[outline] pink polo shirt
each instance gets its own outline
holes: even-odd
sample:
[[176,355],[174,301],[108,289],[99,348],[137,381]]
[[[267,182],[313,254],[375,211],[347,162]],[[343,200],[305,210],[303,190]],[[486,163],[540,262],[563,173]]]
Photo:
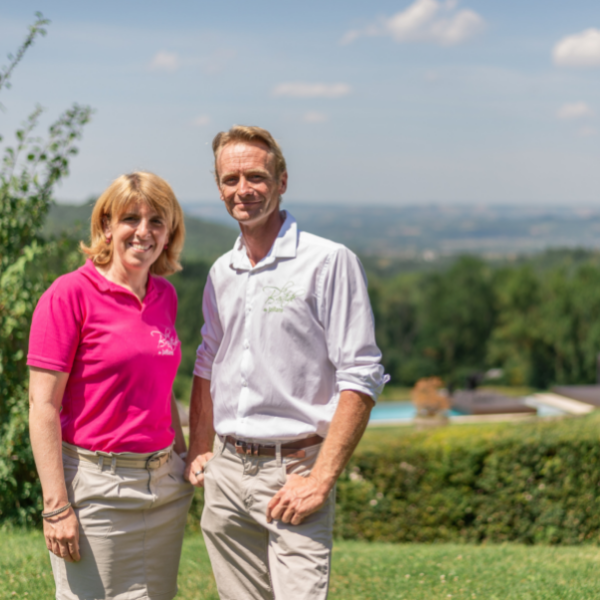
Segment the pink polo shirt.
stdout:
[[69,373],[60,415],[63,441],[94,451],[148,453],[170,446],[174,438],[170,406],[172,384],[181,358],[180,344],[175,329],[177,298],[173,285],[161,277],[149,276],[147,294],[142,302],[131,292],[107,279],[97,271],[90,259],[81,268],[57,279],[40,299],[33,316],[27,365]]

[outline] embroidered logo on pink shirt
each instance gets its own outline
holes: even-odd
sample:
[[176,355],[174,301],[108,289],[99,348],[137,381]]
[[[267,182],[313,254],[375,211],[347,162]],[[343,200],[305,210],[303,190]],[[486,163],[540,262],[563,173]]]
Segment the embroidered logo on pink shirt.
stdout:
[[175,351],[180,343],[175,332],[169,328],[166,328],[164,334],[157,330],[153,330],[151,333],[152,336],[158,336],[158,355],[167,355],[169,356],[174,355]]

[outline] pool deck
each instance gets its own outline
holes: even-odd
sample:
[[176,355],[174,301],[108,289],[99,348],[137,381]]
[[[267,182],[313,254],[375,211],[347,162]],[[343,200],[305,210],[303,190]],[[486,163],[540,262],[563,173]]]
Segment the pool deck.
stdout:
[[[448,424],[459,424],[480,423],[501,422],[534,421],[539,418],[535,414],[519,413],[507,413],[505,414],[481,415],[472,415],[450,416],[448,419]],[[382,420],[383,420],[370,421],[367,427],[403,426],[409,426],[414,425],[414,419]]]

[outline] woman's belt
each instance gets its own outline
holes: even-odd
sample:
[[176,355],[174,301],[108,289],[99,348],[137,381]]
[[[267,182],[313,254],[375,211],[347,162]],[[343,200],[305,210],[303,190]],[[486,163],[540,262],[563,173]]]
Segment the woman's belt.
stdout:
[[[233,436],[224,436],[224,441],[234,446],[236,453],[258,456],[276,456],[277,452],[277,446],[273,444],[264,444],[248,442],[234,438]],[[309,437],[294,441],[281,444],[281,457],[303,458],[305,455],[304,448],[322,443],[324,438],[318,435],[314,435]]]
[[154,470],[159,468],[168,461],[172,451],[171,449],[159,451],[159,452],[143,455],[139,458],[119,456],[119,454],[114,454],[102,452],[94,452],[76,447],[71,444],[67,445],[63,443],[62,448],[63,452],[68,455],[81,461],[97,464],[107,461],[111,463],[116,459],[115,467],[146,469]]

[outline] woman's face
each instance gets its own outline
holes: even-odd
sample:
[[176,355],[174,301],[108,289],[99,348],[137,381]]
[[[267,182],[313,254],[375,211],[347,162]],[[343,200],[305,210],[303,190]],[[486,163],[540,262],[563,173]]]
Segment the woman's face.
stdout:
[[104,233],[113,245],[113,263],[128,270],[149,270],[152,264],[157,260],[168,241],[169,232],[165,219],[144,202],[132,203],[118,218],[113,218],[112,222],[105,224]]

